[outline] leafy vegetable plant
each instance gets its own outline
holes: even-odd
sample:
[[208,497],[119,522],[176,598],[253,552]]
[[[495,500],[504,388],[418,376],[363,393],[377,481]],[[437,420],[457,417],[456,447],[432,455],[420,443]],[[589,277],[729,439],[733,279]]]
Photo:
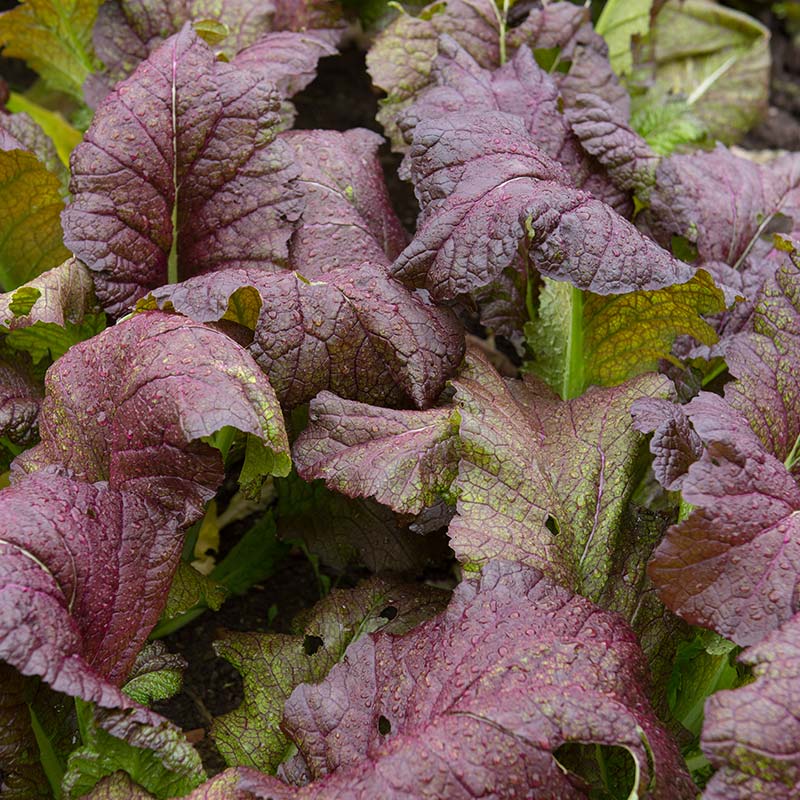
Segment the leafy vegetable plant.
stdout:
[[[797,725],[800,558],[800,157],[793,152],[759,164],[725,147],[759,118],[766,95],[768,36],[758,23],[706,0],[606,3],[595,30],[588,8],[568,3],[450,0],[408,8],[318,0],[69,0],[27,0],[0,16],[0,43],[40,74],[41,83],[7,93],[0,123],[0,459],[0,793],[9,798],[604,798],[792,798],[800,786]],[[254,631],[218,631],[213,647],[242,677],[241,703],[185,731],[164,702],[180,692],[186,661],[172,650],[179,627],[208,625],[215,612],[304,558],[319,600],[288,619],[280,603]],[[355,7],[370,24],[367,68],[383,98],[376,118],[385,131],[292,128],[314,75],[352,39]],[[402,225],[384,178],[392,146],[420,209],[413,232]]]

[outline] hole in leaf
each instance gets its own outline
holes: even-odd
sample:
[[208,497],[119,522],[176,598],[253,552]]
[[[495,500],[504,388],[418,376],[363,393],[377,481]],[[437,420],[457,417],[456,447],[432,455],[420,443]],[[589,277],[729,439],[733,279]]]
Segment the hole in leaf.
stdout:
[[381,735],[385,736],[391,732],[391,723],[385,716],[381,715],[378,721],[378,730]]
[[571,783],[591,797],[618,798],[637,797],[636,788],[636,764],[631,754],[624,747],[595,744],[569,742],[560,746],[553,754],[560,765],[564,768]]
[[306,634],[303,643],[303,648],[306,655],[311,656],[315,654],[323,645],[324,643],[323,639],[315,635],[310,635]]
[[398,612],[397,608],[391,605],[389,605],[380,612],[379,616],[388,620],[393,620],[397,616]]
[[547,520],[546,518],[545,526],[551,534],[555,536],[559,535],[560,531],[558,522],[552,515],[548,515]]

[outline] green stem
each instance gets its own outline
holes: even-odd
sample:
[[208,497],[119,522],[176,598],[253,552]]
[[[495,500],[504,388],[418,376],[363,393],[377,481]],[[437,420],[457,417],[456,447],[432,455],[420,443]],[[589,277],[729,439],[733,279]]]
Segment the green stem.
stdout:
[[511,0],[503,0],[502,13],[498,8],[496,2],[492,3],[497,18],[499,31],[500,66],[504,65],[507,60],[507,48],[506,44],[507,26],[508,13],[511,4]]
[[39,750],[40,761],[55,798],[61,800],[62,794],[61,787],[64,774],[64,770],[52,744],[44,730],[32,706],[28,704],[31,724]]
[[153,640],[165,637],[177,631],[193,621],[208,610],[208,606],[204,604],[198,604],[179,615],[170,619],[159,622],[149,634],[149,639]]
[[571,287],[571,312],[570,329],[566,345],[566,362],[561,391],[562,399],[567,400],[580,396],[584,388],[584,350],[583,307],[584,301],[582,291],[575,287]]
[[787,470],[791,470],[794,466],[800,456],[800,435],[796,439],[792,449],[784,462]]

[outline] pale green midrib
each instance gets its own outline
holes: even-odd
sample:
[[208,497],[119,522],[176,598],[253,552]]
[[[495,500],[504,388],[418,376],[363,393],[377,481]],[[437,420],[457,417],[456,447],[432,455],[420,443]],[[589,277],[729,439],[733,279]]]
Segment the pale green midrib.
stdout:
[[507,31],[507,23],[509,8],[511,4],[511,0],[503,0],[502,13],[494,1],[492,4],[497,19],[499,30],[499,44],[500,66],[504,65],[507,60],[507,47],[506,43]]
[[176,72],[177,64],[173,53],[171,89],[172,117],[173,183],[174,195],[171,216],[172,238],[168,260],[168,269],[167,280],[168,284],[175,284],[179,282],[178,256],[177,248],[178,244],[178,221],[177,216],[179,191],[177,169],[178,154],[177,131],[177,77]]
[[561,394],[563,400],[569,400],[581,395],[584,388],[584,323],[583,306],[584,300],[582,290],[572,286],[571,291],[570,311],[571,315],[569,333],[566,341],[564,372],[562,379]]

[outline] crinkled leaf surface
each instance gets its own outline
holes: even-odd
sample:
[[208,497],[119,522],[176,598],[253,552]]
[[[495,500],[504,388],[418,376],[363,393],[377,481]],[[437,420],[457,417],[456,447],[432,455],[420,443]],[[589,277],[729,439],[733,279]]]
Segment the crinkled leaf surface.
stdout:
[[15,445],[28,445],[34,443],[36,436],[38,415],[43,395],[42,387],[34,374],[30,360],[23,357],[18,356],[12,360],[0,357],[0,438],[5,438]]
[[382,629],[400,634],[442,610],[447,602],[447,592],[424,586],[415,586],[375,577],[351,590],[335,590],[295,623],[296,635],[231,632],[214,644],[216,652],[235,666],[244,677],[244,702],[238,709],[215,719],[211,733],[217,746],[229,765],[252,766],[270,773],[275,771],[291,749],[289,738],[279,728],[286,699],[300,683],[319,682],[342,657],[349,644],[366,634]]
[[14,289],[64,261],[70,255],[64,245],[60,216],[63,206],[58,178],[45,167],[34,154],[23,150],[0,151],[0,285],[6,290]]
[[0,657],[26,675],[38,675],[56,690],[110,707],[133,707],[117,687],[128,673],[148,633],[157,620],[179,555],[182,539],[173,516],[163,508],[133,493],[113,489],[104,483],[92,484],[44,473],[26,478],[0,493],[2,529],[0,536],[0,600],[3,610]]
[[564,113],[563,102],[555,78],[537,64],[529,48],[523,46],[508,63],[493,71],[483,69],[476,60],[451,37],[443,35],[439,42],[439,54],[432,67],[433,85],[421,91],[408,110],[400,117],[399,124],[408,142],[412,141],[414,128],[419,121],[441,117],[450,113],[482,109],[513,114],[522,118],[530,137],[546,154],[564,166],[575,186],[585,189],[611,205],[627,210],[628,198],[621,194],[581,147]]
[[378,36],[367,57],[368,68],[375,85],[388,92],[378,116],[396,149],[405,149],[402,135],[397,126],[397,119],[415,96],[432,81],[432,69],[438,52],[440,35],[450,35],[484,69],[496,68],[520,48],[556,53],[568,72],[560,77],[559,83],[567,98],[573,97],[578,86],[584,91],[591,91],[616,105],[627,117],[628,97],[610,67],[604,42],[591,28],[587,10],[565,2],[558,2],[530,10],[520,21],[518,9],[512,8],[509,16],[505,17],[501,7],[488,0],[448,0],[429,4],[415,17],[403,12]]
[[425,411],[397,411],[345,400],[324,391],[310,403],[309,424],[294,443],[293,456],[300,476],[305,480],[324,479],[329,488],[351,497],[370,497],[402,514],[417,514],[447,493],[457,474],[459,417],[452,407],[436,408]]
[[387,405],[430,405],[438,396],[450,374],[457,368],[463,353],[462,326],[448,309],[435,307],[422,293],[413,293],[387,275],[391,261],[408,239],[391,207],[376,153],[380,138],[368,131],[357,129],[343,133],[324,131],[297,131],[280,137],[291,146],[302,169],[300,183],[307,189],[303,226],[295,233],[290,247],[291,264],[299,272],[229,269],[156,290],[144,305],[159,304],[202,321],[229,319],[254,330],[249,349],[271,381],[283,405],[294,406],[306,402],[324,388],[350,398]]
[[255,329],[248,349],[271,381],[282,404],[292,407],[306,402],[325,388],[349,397],[390,405],[427,406],[437,398],[448,376],[455,370],[463,355],[463,334],[454,315],[387,276],[385,272],[367,264],[360,267],[339,267],[310,282],[295,272],[270,273],[262,270],[227,270],[154,291],[144,303],[172,309],[198,320],[233,319]]
[[550,576],[590,597],[598,598],[609,578],[613,559],[632,545],[621,521],[640,472],[639,457],[643,437],[635,431],[627,409],[638,396],[669,397],[670,391],[667,379],[649,374],[610,389],[593,388],[570,402],[559,401],[542,383],[531,379],[521,382],[504,382],[487,361],[472,352],[469,366],[454,383],[460,417],[461,459],[454,489],[458,496],[457,513],[449,529],[451,545],[461,561],[482,563],[496,557],[509,558],[536,566]]
[[706,272],[698,272],[690,281],[657,290],[603,296],[576,290],[568,284],[546,280],[540,293],[537,318],[526,329],[526,340],[536,359],[528,366],[564,398],[575,397],[590,385],[615,385],[644,372],[657,370],[661,359],[671,359],[671,348],[678,334],[688,334],[709,345],[717,341],[717,333],[702,316],[722,311],[725,307],[723,295]]
[[480,579],[461,582],[445,612],[401,637],[382,632],[360,639],[320,685],[300,685],[287,701],[283,725],[297,745],[314,783],[292,790],[273,779],[245,776],[239,785],[263,796],[294,798],[332,797],[507,798],[538,795],[571,798],[588,797],[560,767],[553,753],[566,741],[587,742],[624,747],[639,767],[637,791],[642,798],[691,798],[695,793],[676,748],[651,711],[644,689],[646,666],[633,634],[620,618],[552,583],[533,568],[497,561],[486,567]]
[[222,42],[220,49],[230,59],[271,29],[271,17],[275,7],[271,1],[255,2],[249,0],[110,0],[101,5],[93,35],[97,56],[103,63],[111,85],[125,78],[167,38],[178,33],[187,22],[213,19],[227,28],[229,33]]
[[656,289],[690,280],[694,270],[668,254],[605,204],[586,193],[570,187],[566,173],[532,143],[519,117],[497,113],[461,113],[418,124],[410,153],[412,177],[423,211],[416,237],[394,263],[394,275],[413,285],[425,286],[436,299],[451,298],[492,282],[512,263],[520,247],[527,247],[529,258],[541,274],[602,295]]
[[[740,379],[726,385],[725,399],[703,392],[684,408],[696,435],[707,446],[703,457],[690,466],[681,486],[684,499],[699,508],[685,521],[670,529],[649,570],[666,604],[690,622],[712,628],[742,645],[753,644],[797,611],[798,518],[800,492],[791,471],[796,461],[798,390],[800,367],[798,360],[798,268],[784,268],[764,287],[754,320],[756,332],[737,335],[730,344],[729,366],[733,375]],[[697,446],[686,436],[678,442],[660,439],[659,447],[670,447],[669,457],[679,459]],[[683,424],[672,433],[686,430]]]
[[701,457],[703,449],[702,441],[692,427],[688,418],[681,407],[667,400],[656,398],[643,398],[636,401],[631,407],[636,429],[644,433],[653,433],[650,443],[650,451],[654,455],[653,466],[654,474],[663,487],[670,491],[679,490],[682,486],[684,477],[691,465]]
[[118,315],[151,288],[202,272],[229,267],[268,267],[288,257],[287,243],[303,205],[293,181],[298,174],[286,146],[273,140],[279,102],[274,87],[256,73],[216,61],[213,51],[188,26],[165,42],[105,99],[72,159],[72,201],[64,213],[65,242],[94,271],[97,293],[106,309]]
[[579,93],[570,107],[565,112],[574,132],[585,151],[593,156],[607,171],[612,180],[624,191],[635,191],[642,196],[647,196],[652,185],[659,158],[646,141],[629,126],[628,121],[612,104],[591,93]]
[[[414,572],[447,559],[450,555],[446,538],[431,533],[447,525],[450,517],[445,513],[434,515],[433,519],[400,517],[388,508],[371,499],[349,499],[336,492],[331,492],[319,481],[308,484],[301,480],[291,478],[278,484],[279,504],[279,533],[283,539],[302,542],[309,551],[333,569],[343,570],[353,562],[363,563],[374,572]],[[424,523],[427,532],[424,536],[408,523]]]
[[753,667],[755,682],[732,691],[717,692],[706,703],[706,719],[702,735],[703,750],[717,771],[711,779],[703,795],[704,800],[788,800],[795,797],[800,779],[800,722],[796,713],[800,700],[800,617],[795,616],[755,646],[747,649],[739,660]]
[[203,504],[212,497],[223,477],[220,453],[200,440],[228,425],[259,438],[272,451],[274,472],[284,474],[289,470],[288,445],[279,406],[270,385],[250,356],[223,333],[179,317],[150,312],[121,323],[87,342],[76,345],[48,371],[40,425],[41,443],[18,459],[19,470],[32,471],[54,464],[86,482],[108,481],[110,488],[138,492],[173,509],[179,519],[192,520],[202,515]]
[[758,121],[766,106],[768,95],[770,61],[768,29],[751,17],[708,0],[670,0],[659,12],[645,48],[641,49],[633,76],[635,83],[644,78],[644,85],[650,85],[649,91],[640,96],[639,103],[643,105],[659,104],[669,94],[684,96],[715,139],[728,143],[736,140]]
[[69,93],[77,99],[82,101],[82,84],[95,66],[92,54],[91,33],[102,0],[27,0],[14,8],[0,15],[0,44],[4,45],[3,56],[24,58],[30,67],[37,72],[55,89]]
[[276,31],[262,36],[254,43],[237,54],[233,61],[236,66],[261,71],[266,79],[274,83],[284,98],[289,98],[306,87],[316,77],[317,65],[320,58],[336,54],[337,50],[327,32],[306,31],[302,32],[288,31]]
[[338,266],[352,266],[366,262],[388,269],[388,265],[405,247],[408,237],[392,208],[377,153],[383,138],[362,128],[344,132],[324,131],[294,131],[282,134],[281,139],[290,145],[302,172],[300,182],[305,192],[305,206],[302,225],[293,237],[291,245],[291,265],[308,277],[316,277]]

